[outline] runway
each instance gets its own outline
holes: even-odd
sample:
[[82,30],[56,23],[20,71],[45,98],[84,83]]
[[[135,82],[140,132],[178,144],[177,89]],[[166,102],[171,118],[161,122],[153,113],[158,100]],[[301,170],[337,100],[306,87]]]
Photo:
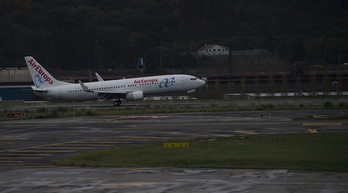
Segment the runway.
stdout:
[[232,192],[251,193],[267,193],[271,192],[284,193],[302,192],[311,193],[319,192],[326,193],[343,193],[347,192],[348,188],[347,182],[348,178],[348,173],[344,172],[314,172],[298,171],[276,170],[244,170],[222,169],[194,169],[172,168],[71,168],[27,169],[7,170],[8,171],[1,170],[0,177],[0,190],[2,193],[53,192],[76,193],[84,192],[85,193],[110,192],[125,193],[176,193],[181,192],[226,193]]
[[[103,188],[110,191],[115,188],[121,192],[164,192],[186,191],[196,192],[200,190],[207,192],[229,192],[239,188],[253,192],[270,192],[266,185],[261,183],[269,172],[275,172],[273,180],[293,179],[294,175],[299,179],[290,184],[284,184],[275,189],[281,192],[291,192],[287,187],[299,183],[306,191],[314,183],[323,183],[327,185],[315,186],[321,190],[348,190],[348,185],[341,183],[341,179],[347,180],[347,174],[343,172],[302,172],[274,170],[270,171],[254,170],[243,172],[228,170],[207,170],[154,168],[156,169],[139,169],[142,172],[137,173],[138,169],[108,169],[57,168],[51,163],[54,159],[64,156],[97,149],[115,147],[136,143],[145,143],[154,141],[183,140],[241,135],[287,133],[307,133],[313,130],[317,132],[348,132],[348,126],[346,120],[319,121],[291,121],[292,117],[310,114],[323,117],[348,112],[344,111],[327,110],[329,111],[271,111],[208,113],[188,113],[121,116],[103,116],[64,118],[5,121],[0,122],[0,164],[2,181],[0,187],[0,192],[22,192],[26,189],[34,188],[41,185],[36,184],[28,185],[42,177],[47,180],[42,181],[43,192],[52,192],[62,186],[74,187],[72,192],[100,192],[89,188],[82,182],[94,183],[95,179],[90,177],[90,172],[100,176],[100,183],[110,187],[98,185],[90,185],[96,188]],[[74,175],[80,173],[80,180],[64,181],[63,173]],[[251,184],[243,188],[238,183],[242,180],[251,180]],[[331,179],[326,182],[322,182],[320,176],[325,174]],[[311,177],[309,181],[301,182],[300,176]],[[116,175],[122,182],[109,182]],[[168,180],[162,176],[174,176]],[[154,177],[154,181],[148,181],[145,179]],[[13,176],[13,178],[6,178],[6,176]],[[22,184],[15,188],[15,184]],[[197,174],[185,174],[192,172]]]
[[182,140],[199,138],[220,137],[254,134],[297,133],[307,133],[310,129],[314,129],[318,132],[347,132],[348,126],[344,121],[291,121],[291,117],[303,114],[314,114],[317,116],[323,116],[336,113],[336,111],[285,111],[267,112],[261,111],[259,112],[237,112],[215,113],[191,113],[169,114],[142,115],[126,116],[102,116],[46,119],[20,120],[16,121],[5,121],[1,122],[0,137],[0,165],[17,165],[40,166],[44,165],[49,166],[54,158],[60,157],[69,154],[89,150],[112,147],[132,143],[144,143],[154,141]]

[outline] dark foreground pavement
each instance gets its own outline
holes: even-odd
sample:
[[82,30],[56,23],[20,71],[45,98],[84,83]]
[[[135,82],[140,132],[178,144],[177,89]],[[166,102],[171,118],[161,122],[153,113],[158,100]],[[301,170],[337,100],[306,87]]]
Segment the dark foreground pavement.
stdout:
[[144,192],[154,193],[171,192],[212,192],[216,193],[233,192],[275,192],[280,193],[303,192],[309,193],[314,192],[330,193],[337,192],[348,192],[348,172],[319,172],[276,170],[244,170],[222,169],[186,169],[164,168],[30,168],[24,169],[0,169],[0,192],[4,193],[51,192],[58,192],[73,193],[84,192],[88,193],[95,192],[116,192],[120,193],[125,192],[131,193]]

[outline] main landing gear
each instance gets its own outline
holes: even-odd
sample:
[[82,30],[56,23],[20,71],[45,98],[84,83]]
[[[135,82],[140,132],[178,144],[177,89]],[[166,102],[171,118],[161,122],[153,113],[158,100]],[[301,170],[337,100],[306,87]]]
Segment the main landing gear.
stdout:
[[120,98],[117,98],[113,103],[114,106],[116,107],[120,106],[122,102],[121,102]]

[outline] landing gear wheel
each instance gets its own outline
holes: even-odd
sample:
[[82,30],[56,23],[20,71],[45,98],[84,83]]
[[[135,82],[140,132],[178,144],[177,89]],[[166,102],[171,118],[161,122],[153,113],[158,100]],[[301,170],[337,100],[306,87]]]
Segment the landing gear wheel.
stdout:
[[116,99],[113,103],[113,104],[115,107],[120,106],[122,102],[121,101],[120,99]]

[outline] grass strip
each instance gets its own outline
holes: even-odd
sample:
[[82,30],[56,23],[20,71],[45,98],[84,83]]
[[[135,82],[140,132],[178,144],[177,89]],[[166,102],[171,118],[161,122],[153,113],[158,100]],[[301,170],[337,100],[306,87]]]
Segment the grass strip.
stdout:
[[158,142],[146,144],[139,144],[89,152],[53,161],[56,165],[75,166],[110,167],[182,167],[205,168],[236,168],[279,169],[321,170],[348,170],[348,134],[341,133],[339,134],[286,134],[264,135],[253,135],[211,139],[209,140],[196,140],[190,141],[191,146],[188,148],[171,148],[167,149],[163,147],[163,142]]
[[[60,107],[51,109],[45,108],[40,108],[36,110],[32,110],[18,111],[23,112],[26,116],[19,118],[8,118],[8,113],[12,113],[5,110],[0,112],[0,121],[14,120],[19,119],[31,119],[46,118],[69,117],[91,116],[106,115],[123,115],[146,114],[169,113],[179,113],[202,112],[219,112],[242,111],[265,111],[288,110],[302,110],[306,109],[311,110],[323,110],[323,108],[315,106],[309,106],[301,107],[290,105],[258,105],[240,106],[236,105],[220,106],[213,105],[209,106],[204,106],[194,107],[186,106],[164,107],[155,107],[151,106],[118,108],[88,108],[90,107],[82,108],[68,108]],[[348,114],[342,114],[319,119],[327,119],[333,120],[340,119],[348,119]],[[306,115],[304,116],[291,118],[294,120],[303,120],[318,119],[312,115]]]

